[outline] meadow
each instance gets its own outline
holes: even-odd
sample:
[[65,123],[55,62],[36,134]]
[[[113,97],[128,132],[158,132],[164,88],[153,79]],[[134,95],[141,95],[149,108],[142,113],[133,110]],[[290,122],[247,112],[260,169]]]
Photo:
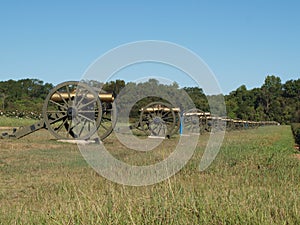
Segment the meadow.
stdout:
[[[0,139],[0,224],[300,224],[300,164],[299,155],[294,146],[294,142],[290,126],[267,126],[254,129],[227,132],[219,154],[208,169],[202,172],[198,170],[199,163],[207,142],[209,135],[205,134],[200,136],[197,148],[192,158],[184,168],[174,176],[160,183],[148,186],[135,187],[116,184],[98,175],[86,162],[80,153],[76,144],[58,142],[45,130],[38,131],[18,140]],[[169,154],[178,142],[178,136],[166,141],[154,151],[142,154],[127,149],[118,142],[115,136],[111,135],[103,142],[110,152],[116,157],[129,162],[137,159],[136,154],[140,154],[138,159],[150,163],[161,160]]]

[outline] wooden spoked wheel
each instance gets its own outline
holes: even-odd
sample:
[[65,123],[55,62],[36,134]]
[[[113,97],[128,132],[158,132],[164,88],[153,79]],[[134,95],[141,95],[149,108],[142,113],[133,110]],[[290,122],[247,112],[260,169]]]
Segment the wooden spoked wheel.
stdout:
[[100,125],[102,116],[102,108],[99,96],[91,87],[86,84],[74,81],[68,81],[70,82],[65,82],[58,85],[51,90],[46,99],[43,108],[43,116],[46,127],[57,139],[89,139],[97,130]]
[[144,131],[146,135],[150,136],[150,135],[154,136],[169,137],[171,136],[174,130],[176,123],[178,119],[176,119],[176,113],[173,109],[171,104],[166,103],[162,102],[154,102],[149,104],[145,107],[141,109],[139,124],[142,130]]
[[202,133],[205,131],[207,124],[207,117],[205,112],[196,108],[195,109],[191,109],[187,111],[183,114],[183,129],[187,130],[188,133]]
[[115,126],[116,122],[116,106],[114,102],[102,102],[102,116],[100,125],[98,128],[97,134],[99,135],[100,140],[103,140],[111,134]]
[[192,109],[187,111],[183,114],[183,122],[182,124],[183,128],[183,132],[192,133],[199,133],[200,122],[199,120],[200,116],[203,112],[200,110],[196,109]]

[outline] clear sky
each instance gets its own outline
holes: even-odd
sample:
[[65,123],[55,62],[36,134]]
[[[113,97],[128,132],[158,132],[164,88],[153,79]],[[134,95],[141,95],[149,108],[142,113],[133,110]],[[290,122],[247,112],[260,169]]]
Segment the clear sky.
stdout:
[[[262,86],[266,75],[275,75],[280,77],[284,83],[287,79],[300,79],[300,1],[258,0],[236,0],[160,1],[156,0],[148,1],[129,0],[123,1],[81,1],[77,0],[67,1],[0,0],[0,80],[27,78],[35,78],[55,84],[68,80],[79,80],[89,65],[97,58],[109,50],[125,43],[143,40],[161,40],[173,42],[191,50],[201,57],[208,65],[214,73],[225,95],[244,84],[249,89]],[[182,81],[181,85],[186,85],[185,81]]]

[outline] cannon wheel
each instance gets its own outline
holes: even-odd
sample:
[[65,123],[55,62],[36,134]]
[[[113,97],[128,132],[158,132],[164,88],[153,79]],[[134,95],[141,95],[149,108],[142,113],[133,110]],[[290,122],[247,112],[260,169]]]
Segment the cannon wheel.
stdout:
[[100,140],[103,140],[111,134],[115,126],[116,122],[116,106],[114,102],[110,103],[104,102],[102,102],[102,116],[100,125],[98,129],[98,133]]
[[[43,116],[46,127],[57,139],[89,139],[97,130],[100,125],[102,116],[102,109],[100,99],[97,93],[92,88],[85,84],[74,81],[68,81],[58,85],[51,90],[46,99],[43,108]],[[55,101],[50,98],[54,95],[60,96],[61,101]],[[66,94],[67,98],[64,98]]]
[[141,110],[139,124],[142,130],[148,135],[158,136],[169,137],[173,134],[174,130],[175,127],[177,123],[176,112],[172,109],[172,105],[167,103],[161,102],[154,102],[149,104]]
[[185,129],[190,133],[195,133],[200,134],[204,133],[205,130],[207,125],[207,117],[204,111],[203,111],[199,109],[195,108],[187,111],[183,114],[183,129]]

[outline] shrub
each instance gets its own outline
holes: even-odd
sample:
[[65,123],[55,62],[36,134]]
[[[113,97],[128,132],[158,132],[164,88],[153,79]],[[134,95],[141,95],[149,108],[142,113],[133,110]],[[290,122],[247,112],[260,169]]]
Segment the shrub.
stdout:
[[300,123],[292,123],[291,126],[294,137],[296,144],[300,145]]

